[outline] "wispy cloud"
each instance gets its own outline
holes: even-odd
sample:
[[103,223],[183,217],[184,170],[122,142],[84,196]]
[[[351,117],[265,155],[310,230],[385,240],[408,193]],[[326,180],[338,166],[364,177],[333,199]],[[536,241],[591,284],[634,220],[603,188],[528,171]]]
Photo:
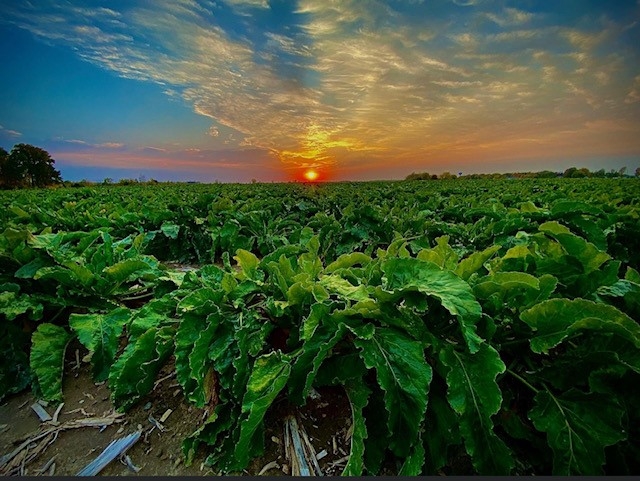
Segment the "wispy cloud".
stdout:
[[17,138],[23,135],[22,134],[22,133],[18,131],[10,129],[5,128],[4,126],[0,125],[0,134],[7,137],[13,138]]
[[513,8],[505,8],[503,12],[497,13],[486,13],[486,17],[493,22],[502,27],[508,27],[521,25],[530,22],[534,17],[533,13]]
[[61,142],[64,144],[69,144],[83,147],[87,148],[108,149],[119,149],[125,146],[123,145],[125,144],[118,142],[91,143],[84,140],[76,139],[65,139],[59,137],[53,140]]

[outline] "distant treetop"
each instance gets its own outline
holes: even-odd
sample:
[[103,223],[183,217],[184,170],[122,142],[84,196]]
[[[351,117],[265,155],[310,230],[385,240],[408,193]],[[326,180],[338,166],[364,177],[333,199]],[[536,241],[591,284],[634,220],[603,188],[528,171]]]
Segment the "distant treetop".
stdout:
[[[626,172],[626,166],[616,171],[612,169],[607,172],[603,168],[593,172],[586,168],[581,168],[571,167],[562,172],[555,172],[546,170],[535,172],[492,173],[471,174],[463,175],[461,173],[457,176],[448,172],[444,172],[439,176],[435,174],[430,174],[426,172],[420,173],[413,173],[404,178],[407,180],[431,180],[460,178],[471,179],[480,179],[487,178],[491,179],[512,178],[557,178],[561,177],[568,178],[605,178],[630,177]],[[640,177],[640,167],[635,169],[635,177]]]
[[22,143],[14,145],[10,153],[0,147],[0,188],[18,188],[45,187],[62,183],[60,173],[54,167],[55,160],[51,158],[50,154],[46,151],[40,148],[27,144]]

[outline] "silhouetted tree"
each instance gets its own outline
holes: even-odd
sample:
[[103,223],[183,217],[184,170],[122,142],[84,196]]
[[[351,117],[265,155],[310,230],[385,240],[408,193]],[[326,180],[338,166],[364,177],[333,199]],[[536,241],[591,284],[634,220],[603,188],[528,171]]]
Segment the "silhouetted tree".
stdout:
[[[62,181],[60,174],[53,166],[55,162],[51,157],[49,153],[42,149],[28,144],[21,143],[14,146],[9,154],[1,162],[1,170],[2,184],[7,187],[43,187],[63,182]],[[4,157],[5,150],[2,149],[4,153],[0,153],[0,157]]]
[[445,171],[438,177],[441,179],[445,180],[457,178],[455,175],[447,171]]
[[421,173],[417,173],[413,172],[413,173],[409,175],[404,179],[407,180],[429,180],[432,178],[430,174],[426,172]]
[[6,171],[8,163],[9,154],[5,149],[0,147],[0,187],[4,187],[7,181],[7,176]]

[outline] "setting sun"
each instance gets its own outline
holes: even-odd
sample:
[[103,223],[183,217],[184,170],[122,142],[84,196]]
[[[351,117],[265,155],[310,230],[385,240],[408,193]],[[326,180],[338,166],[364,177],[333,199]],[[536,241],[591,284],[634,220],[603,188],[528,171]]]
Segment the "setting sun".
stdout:
[[318,178],[319,174],[314,170],[306,170],[304,174],[305,179],[309,181],[314,181]]

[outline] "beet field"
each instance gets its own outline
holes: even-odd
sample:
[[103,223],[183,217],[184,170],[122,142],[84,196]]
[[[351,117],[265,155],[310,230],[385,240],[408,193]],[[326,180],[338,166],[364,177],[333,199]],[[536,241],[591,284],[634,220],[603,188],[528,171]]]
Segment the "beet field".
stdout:
[[[164,474],[145,468],[147,458],[161,459],[172,447],[153,447],[162,436],[176,440],[165,473],[405,475],[427,474],[536,475],[637,474],[640,470],[640,222],[640,179],[460,179],[452,180],[309,184],[166,184],[116,185],[0,192],[0,435],[3,439],[0,474],[37,474],[57,463],[59,474],[75,474],[112,441],[131,436],[135,445],[122,459],[140,474]],[[52,455],[76,432],[75,450],[84,462],[70,463],[69,453]],[[20,433],[20,413],[26,410],[35,427],[32,433]],[[82,395],[72,392],[79,371],[86,377]],[[89,456],[88,438],[99,444]],[[114,461],[104,472],[118,474]]]

